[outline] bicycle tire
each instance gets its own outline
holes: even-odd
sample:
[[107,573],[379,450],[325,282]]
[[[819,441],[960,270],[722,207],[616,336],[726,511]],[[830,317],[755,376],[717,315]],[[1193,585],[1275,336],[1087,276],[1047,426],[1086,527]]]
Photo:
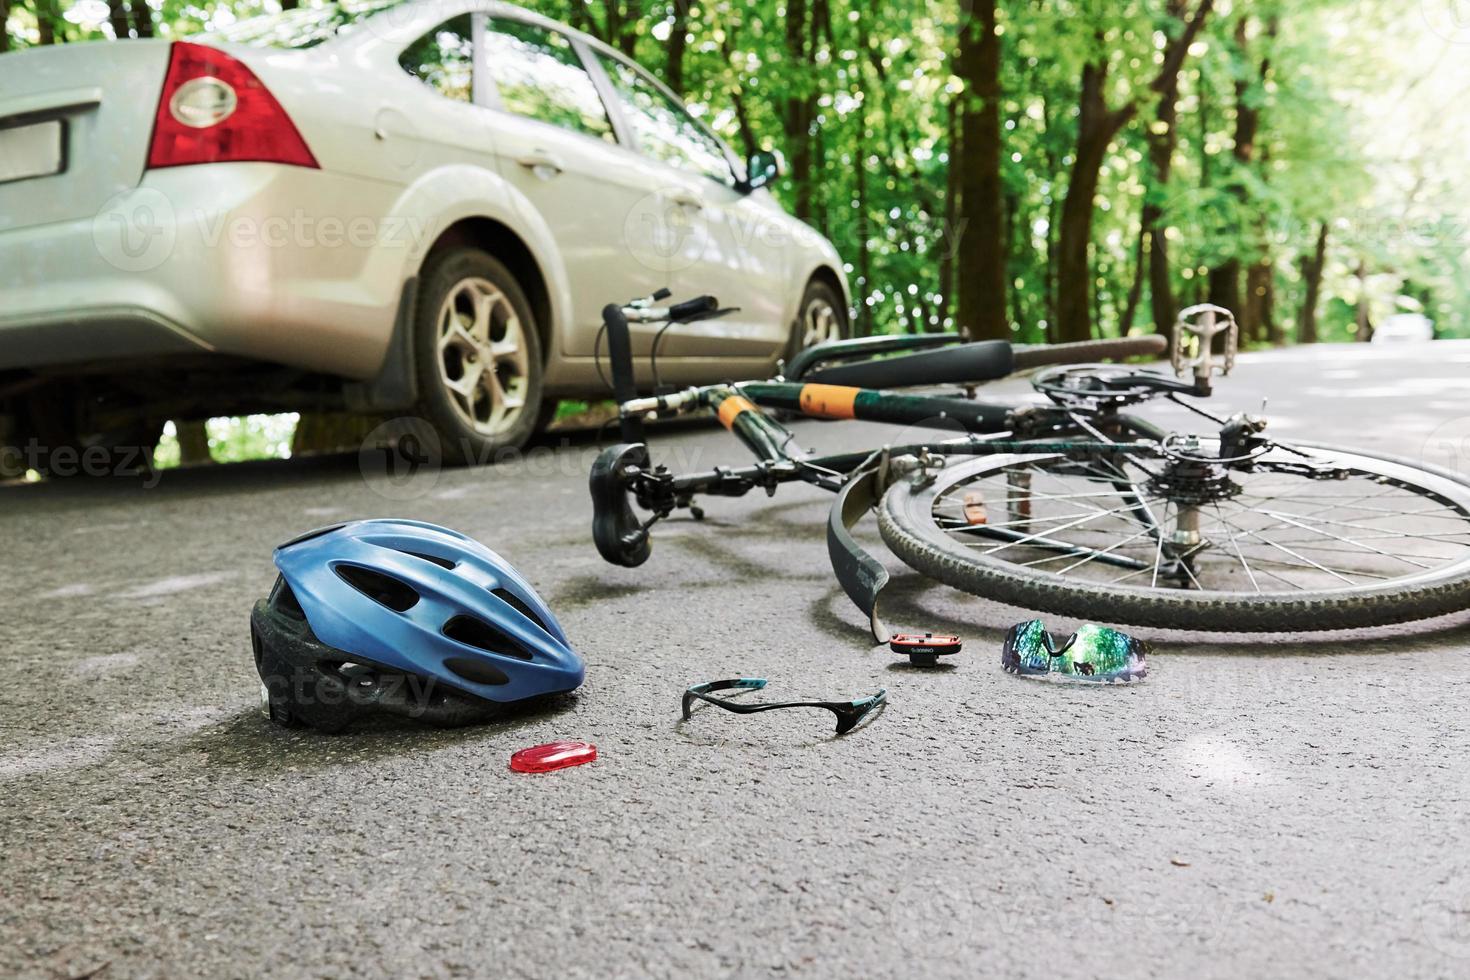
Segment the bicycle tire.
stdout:
[[[1083,619],[1151,627],[1217,632],[1312,632],[1389,625],[1460,612],[1470,608],[1470,559],[1427,577],[1410,587],[1390,586],[1345,593],[1315,592],[1252,594],[1117,586],[1108,587],[1073,581],[998,562],[985,562],[944,534],[932,518],[932,503],[943,484],[942,479],[924,487],[902,480],[888,489],[878,508],[878,524],[885,543],[900,560],[921,573],[967,593],[1022,607]],[[1298,446],[1407,468],[1441,486],[1453,484],[1460,499],[1470,501],[1470,479],[1442,468],[1381,453],[1298,442]]]
[[1014,370],[1019,371],[1049,366],[1093,363],[1106,360],[1121,360],[1134,357],[1155,357],[1164,353],[1168,346],[1168,339],[1158,334],[1145,336],[1118,338],[1049,345],[1014,346]]

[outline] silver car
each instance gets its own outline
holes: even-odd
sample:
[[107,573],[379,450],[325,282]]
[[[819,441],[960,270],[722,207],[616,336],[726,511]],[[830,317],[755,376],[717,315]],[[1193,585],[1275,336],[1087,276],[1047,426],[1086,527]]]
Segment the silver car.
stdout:
[[[845,333],[850,299],[841,261],[830,242],[781,210],[764,187],[779,167],[772,153],[742,161],[658,81],[619,53],[591,37],[513,6],[484,0],[426,0],[402,3],[339,4],[260,18],[193,41],[131,41],[31,49],[0,57],[0,410],[14,437],[56,446],[145,438],[167,419],[286,410],[414,411],[434,424],[447,460],[470,463],[527,440],[560,396],[601,396],[600,308],[663,288],[681,297],[710,292],[738,313],[668,332],[656,351],[660,380],[683,384],[765,373],[783,353]],[[654,327],[634,337],[641,367],[647,368]]]

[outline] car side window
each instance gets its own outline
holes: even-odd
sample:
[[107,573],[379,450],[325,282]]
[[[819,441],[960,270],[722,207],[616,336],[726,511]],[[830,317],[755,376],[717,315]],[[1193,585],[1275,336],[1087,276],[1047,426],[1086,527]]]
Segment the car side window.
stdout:
[[401,67],[447,98],[465,102],[473,102],[473,48],[471,15],[464,14],[443,23],[416,41],[401,53],[399,61]]
[[486,63],[488,72],[493,78],[503,107],[510,112],[615,143],[616,137],[596,86],[569,40],[561,34],[546,28],[513,20],[493,17],[487,20],[485,33]]
[[735,178],[720,142],[681,106],[643,74],[621,60],[599,53],[599,58],[611,81],[634,133],[638,148],[647,155],[677,168],[701,174],[728,185],[734,185]]

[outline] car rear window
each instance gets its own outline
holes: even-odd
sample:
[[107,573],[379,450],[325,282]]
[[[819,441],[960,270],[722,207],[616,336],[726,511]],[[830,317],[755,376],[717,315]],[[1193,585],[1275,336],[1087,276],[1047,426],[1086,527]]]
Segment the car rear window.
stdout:
[[400,4],[406,0],[340,0],[340,2],[326,2],[251,18],[206,33],[204,37],[224,43],[285,49],[303,49],[313,47],[349,32],[368,17]]

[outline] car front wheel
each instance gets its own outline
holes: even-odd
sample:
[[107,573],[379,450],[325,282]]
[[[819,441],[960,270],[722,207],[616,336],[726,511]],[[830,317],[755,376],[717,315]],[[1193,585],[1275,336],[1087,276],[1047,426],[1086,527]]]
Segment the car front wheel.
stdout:
[[845,339],[848,335],[848,319],[845,305],[835,289],[830,284],[813,279],[807,286],[801,302],[787,352],[787,360],[802,350],[831,341]]
[[416,359],[422,411],[438,433],[445,463],[468,465],[495,462],[504,451],[522,447],[535,432],[542,407],[543,359],[535,317],[520,286],[501,262],[479,248],[453,248],[431,258],[422,275],[415,322]]

